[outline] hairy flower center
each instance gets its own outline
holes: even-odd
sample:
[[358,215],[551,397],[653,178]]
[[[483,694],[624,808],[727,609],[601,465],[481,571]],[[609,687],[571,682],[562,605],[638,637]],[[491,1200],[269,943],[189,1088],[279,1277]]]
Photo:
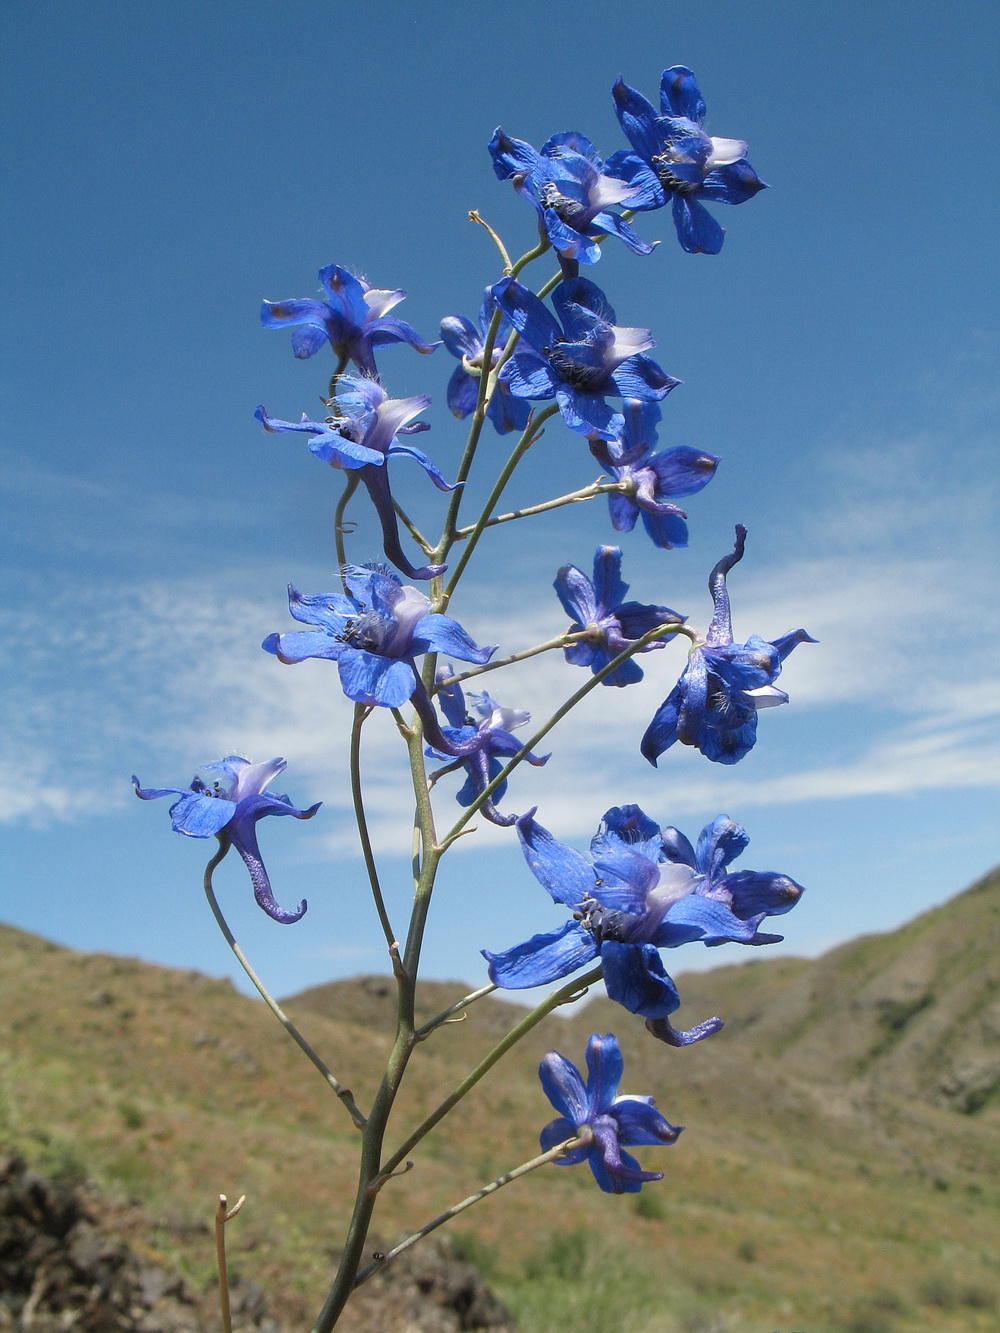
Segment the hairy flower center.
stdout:
[[[598,942],[613,941],[628,943],[651,942],[668,911],[674,904],[694,891],[702,878],[687,866],[674,863],[658,866],[658,881],[647,893],[642,908],[634,912],[605,908],[593,895],[585,894],[574,916],[586,930],[590,931]],[[596,881],[595,888],[600,889],[602,881]]]
[[699,188],[699,183],[688,181],[677,175],[672,169],[670,164],[677,161],[674,151],[668,146],[663,153],[654,155],[651,161],[657,176],[664,188],[681,195],[693,193]]
[[366,610],[358,616],[347,619],[342,633],[336,636],[337,640],[360,650],[378,653],[382,651],[388,627],[383,617],[374,611]]
[[596,390],[607,378],[605,367],[591,365],[580,362],[564,351],[561,343],[557,342],[554,346],[543,348],[543,353],[548,359],[551,366],[562,379],[573,387],[585,391]]
[[572,226],[576,220],[583,221],[587,210],[582,203],[563,194],[555,183],[547,180],[541,187],[540,196],[540,202],[545,209],[553,209],[561,220]]

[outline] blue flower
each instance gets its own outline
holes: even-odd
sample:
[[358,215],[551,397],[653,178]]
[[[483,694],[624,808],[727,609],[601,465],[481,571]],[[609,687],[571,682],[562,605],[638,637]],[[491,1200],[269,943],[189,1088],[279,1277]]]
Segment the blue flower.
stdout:
[[[487,293],[479,318],[479,328],[465,316],[446,316],[441,322],[442,340],[448,351],[462,362],[452,373],[447,389],[448,407],[457,418],[464,419],[474,411],[477,404],[485,350],[484,340],[493,307],[492,297]],[[505,377],[501,372],[487,409],[487,414],[498,433],[525,429],[531,410],[530,405],[525,399],[512,396]],[[497,364],[510,331],[508,322],[505,318],[500,325],[491,358],[491,369]]]
[[724,229],[704,207],[702,201],[739,204],[766,188],[746,159],[747,144],[743,141],[710,137],[701,129],[706,107],[691,71],[682,65],[664,70],[661,80],[660,115],[645,98],[618,78],[612,92],[620,124],[645,170],[630,153],[615,154],[606,165],[619,176],[631,168],[631,183],[639,189],[640,199],[629,206],[639,210],[663,206],[669,197],[679,242],[686,252],[716,254],[722,249]]
[[[622,553],[619,547],[601,545],[595,552],[593,581],[571,564],[559,569],[554,585],[562,606],[572,620],[570,632],[587,634],[587,639],[568,645],[564,650],[566,660],[572,664],[590,668],[595,675],[635,641],[658,626],[671,621],[683,622],[685,618],[667,607],[623,601],[629,587],[621,578],[620,569]],[[607,686],[625,686],[642,680],[643,672],[633,657],[624,662],[600,682]],[[652,641],[639,651],[646,652],[663,647],[674,635],[666,635],[661,639]]]
[[304,416],[296,423],[270,418],[262,405],[254,413],[267,432],[304,432],[316,436],[309,441],[309,450],[332,467],[357,471],[375,506],[383,532],[383,550],[388,559],[409,578],[430,579],[444,571],[445,565],[413,566],[402,550],[388,475],[388,459],[406,457],[419,463],[439,490],[450,492],[458,485],[447,482],[438,468],[423,451],[399,439],[429,429],[428,423],[411,420],[430,405],[431,399],[425,395],[391,400],[382,386],[373,379],[343,375],[339,381],[340,392],[334,400],[339,414],[319,423]]
[[656,1108],[652,1096],[619,1096],[618,1089],[625,1066],[616,1036],[593,1034],[588,1041],[586,1056],[588,1071],[586,1086],[577,1068],[559,1052],[549,1052],[539,1064],[539,1077],[547,1097],[561,1116],[544,1127],[539,1138],[544,1152],[588,1129],[593,1137],[590,1145],[572,1150],[556,1161],[556,1165],[573,1165],[587,1160],[601,1190],[611,1193],[638,1193],[643,1182],[662,1179],[662,1173],[644,1171],[633,1156],[621,1150],[622,1146],[672,1145],[684,1128],[671,1125]]
[[562,326],[536,296],[511,278],[504,278],[491,289],[493,297],[521,336],[521,343],[504,368],[512,395],[539,400],[556,398],[567,426],[575,431],[609,440],[617,439],[623,427],[622,415],[611,410],[605,399],[608,394],[643,400],[660,400],[679,383],[642,353],[656,345],[648,329],[617,326],[615,313],[600,288],[585,278],[564,279],[554,290],[551,299],[562,320]]
[[432,352],[436,345],[425,342],[408,323],[386,314],[407,295],[404,291],[374,290],[365,282],[338,265],[331,265],[319,270],[319,279],[328,298],[326,302],[308,298],[262,303],[261,322],[267,328],[292,328],[293,355],[301,359],[312,357],[328,340],[340,362],[353,361],[363,373],[374,377],[377,373],[373,349],[392,343],[405,342],[423,354]]
[[616,531],[630,532],[641,514],[645,529],[655,545],[661,549],[684,548],[688,545],[687,514],[666,497],[683,497],[700,491],[714,476],[719,458],[688,446],[676,446],[658,453],[650,452],[656,441],[656,426],[660,413],[657,403],[628,400],[624,406],[624,427],[620,440],[611,444],[596,437],[591,440],[591,451],[607,473],[628,487],[624,493],[608,495],[611,522]]
[[677,741],[698,748],[708,759],[725,764],[737,763],[755,745],[758,709],[785,704],[789,696],[773,685],[787,656],[801,642],[817,642],[802,628],[769,642],[753,634],[743,645],[733,641],[729,596],[726,581],[727,572],[743,557],[746,529],[737,524],[735,549],[716,564],[708,581],[715,609],[704,645],[693,649],[677,684],[655,714],[641,742],[641,752],[655,766],[659,755]]
[[268,635],[262,646],[288,665],[314,657],[337,661],[341,684],[348,698],[362,705],[399,708],[410,699],[422,719],[428,742],[452,756],[471,752],[475,742],[468,742],[468,750],[454,745],[444,736],[414,663],[415,655],[439,651],[468,662],[484,665],[495,651],[495,646],[478,647],[454,618],[431,611],[431,600],[414,588],[405,586],[386,565],[346,565],[343,576],[350,595],[335,593],[304,595],[289,586],[290,614],[300,622],[315,626],[316,630]]
[[578,132],[555,134],[538,151],[524,141],[510,138],[498,127],[488,147],[498,179],[513,179],[517,190],[538,210],[540,226],[562,261],[593,263],[600,259],[600,247],[594,236],[601,233],[617,236],[635,253],[648,256],[656,245],[645,243],[622,218],[608,211],[609,206],[624,205],[629,208],[655,206],[644,178],[636,185],[631,180],[640,164],[626,163],[621,176],[607,169],[590,140]]
[[[442,728],[443,734],[454,745],[462,745],[478,737],[478,747],[461,760],[456,760],[431,775],[432,782],[459,767],[465,767],[467,778],[455,797],[462,807],[468,807],[501,771],[500,755],[511,757],[522,748],[521,743],[511,732],[530,721],[530,712],[501,707],[486,691],[468,694],[471,710],[467,713],[465,696],[458,681],[448,686],[440,685],[436,697],[449,725]],[[483,816],[491,822],[501,826],[511,826],[516,820],[516,815],[500,815],[495,806],[507,790],[505,779],[480,806]],[[524,759],[533,766],[543,766],[550,755],[538,756],[529,752]],[[429,746],[425,752],[432,758],[449,759],[451,755]],[[452,667],[441,667],[438,672],[439,683],[454,674]]]
[[749,843],[745,830],[723,815],[702,831],[696,852],[676,828],[661,830],[638,806],[628,805],[608,810],[591,844],[591,860],[557,841],[528,813],[516,822],[526,864],[554,900],[572,909],[572,921],[496,955],[485,951],[491,980],[499,986],[516,990],[551,983],[600,956],[608,997],[647,1019],[647,1027],[659,1038],[675,1045],[687,1045],[719,1029],[721,1020],[711,1019],[686,1032],[677,1032],[666,1019],[681,1003],[675,986],[664,968],[658,950],[700,940],[711,947],[728,941],[756,945],[776,942],[783,937],[760,933],[759,926],[767,916],[788,912],[803,889],[787,876],[768,872],[726,873],[726,867]]
[[256,823],[266,815],[290,815],[300,819],[311,818],[319,808],[319,802],[303,811],[294,807],[286,795],[265,792],[265,788],[287,765],[282,757],[254,765],[239,756],[231,756],[203,766],[188,788],[143,789],[134,775],[132,780],[137,796],[146,801],[173,794],[179,797],[170,808],[173,830],[198,839],[214,836],[234,846],[249,870],[257,903],[274,920],[286,924],[299,920],[306,911],[306,901],[302,900],[294,911],[284,910],[274,899],[266,870],[262,862],[256,836]]

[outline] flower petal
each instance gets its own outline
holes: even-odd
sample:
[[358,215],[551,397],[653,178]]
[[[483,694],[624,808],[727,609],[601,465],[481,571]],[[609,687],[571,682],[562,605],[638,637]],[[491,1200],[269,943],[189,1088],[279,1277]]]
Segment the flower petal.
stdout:
[[171,806],[170,813],[173,830],[191,837],[202,838],[216,835],[230,822],[237,808],[237,803],[220,797],[214,797],[190,791]]
[[683,1127],[671,1125],[656,1108],[652,1099],[623,1096],[616,1099],[610,1109],[611,1116],[619,1123],[619,1143],[630,1146],[659,1145],[669,1145],[676,1141]]
[[589,1106],[588,1118],[594,1115],[602,1115],[607,1112],[618,1093],[618,1089],[624,1070],[624,1060],[616,1037],[612,1034],[601,1036],[595,1033],[589,1039],[586,1051],[586,1058],[588,1069],[587,1091]]
[[574,921],[569,921],[556,930],[536,935],[527,941],[500,953],[482,952],[489,965],[489,975],[492,982],[505,989],[523,989],[546,984],[567,976],[595,958],[598,951],[593,935]]
[[657,949],[649,943],[623,943],[616,941],[604,941],[599,948],[604,971],[604,979],[609,998],[623,1005],[629,1012],[638,1013],[648,1018],[662,1018],[675,1011],[681,1003],[675,986],[665,969]]
[[577,908],[585,896],[593,891],[595,878],[592,866],[579,852],[556,841],[546,829],[535,821],[532,811],[518,819],[517,828],[523,854],[531,871],[554,900],[572,908]]
[[576,1066],[559,1052],[551,1051],[540,1062],[538,1073],[544,1091],[550,1102],[573,1127],[574,1131],[580,1126],[587,1123],[594,1112],[592,1099]]
[[410,699],[416,687],[416,677],[411,661],[404,659],[394,659],[351,647],[345,647],[338,660],[341,684],[347,697],[356,703],[399,708]]

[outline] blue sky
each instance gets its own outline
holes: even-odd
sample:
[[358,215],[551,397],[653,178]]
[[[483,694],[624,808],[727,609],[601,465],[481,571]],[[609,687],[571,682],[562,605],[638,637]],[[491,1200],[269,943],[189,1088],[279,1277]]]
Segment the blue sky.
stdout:
[[[609,98],[617,74],[653,98],[665,65],[690,64],[708,101],[708,132],[749,140],[751,161],[771,188],[740,209],[715,209],[729,231],[719,257],[685,256],[663,211],[636,224],[661,246],[646,260],[610,244],[594,273],[625,323],[652,328],[661,365],[684,382],[665,404],[660,444],[691,443],[724,459],[711,486],[690,501],[691,549],[655,552],[640,530],[621,539],[633,595],[708,622],[707,574],[741,520],[750,530],[747,557],[731,578],[737,638],[806,627],[822,642],[796,650],[781,678],[792,704],[762,717],[758,748],[731,770],[674,747],[655,772],[637,754],[638,737],[683,664],[681,648],[662,653],[638,688],[595,692],[581,716],[553,733],[549,767],[524,774],[507,799],[582,847],[607,806],[631,800],[692,834],[722,809],[749,828],[748,867],[786,871],[810,890],[785,925],[788,951],[812,953],[864,931],[888,929],[957,891],[996,862],[999,683],[996,667],[997,182],[979,136],[997,122],[996,7],[975,3],[634,3],[613,17],[605,4],[509,2],[486,23],[458,3],[33,4],[5,6],[5,133],[12,184],[1,204],[10,335],[3,365],[4,698],[3,919],[69,944],[236,975],[200,895],[204,846],[170,834],[166,808],[136,803],[127,780],[182,786],[200,763],[229,752],[286,756],[292,799],[325,804],[311,825],[271,820],[261,830],[278,897],[311,900],[303,923],[279,928],[255,909],[237,864],[219,876],[234,927],[279,993],[384,964],[345,805],[345,705],[328,663],[286,669],[258,649],[267,631],[289,628],[283,585],[333,586],[331,521],[338,481],[292,436],[264,436],[251,414],[259,401],[280,418],[314,411],[327,364],[293,360],[286,335],[259,329],[259,300],[315,294],[317,268],[332,261],[410,295],[398,313],[432,338],[442,314],[473,313],[497,269],[486,234],[466,219],[478,207],[517,252],[531,243],[532,211],[493,176],[485,146],[496,123],[537,145],[556,130],[582,129],[606,156],[624,144]],[[558,633],[565,623],[549,585],[559,564],[589,566],[595,545],[615,538],[597,503],[497,531],[453,610],[476,636],[512,651]],[[559,920],[504,832],[484,828],[449,855],[431,922],[428,973],[480,981],[479,947],[502,948]],[[368,789],[395,914],[407,899],[405,775],[391,729],[375,718]],[[394,347],[379,358],[391,394],[432,394],[426,450],[452,472],[465,436],[443,402],[454,361]],[[580,438],[553,426],[509,492],[512,503],[531,503],[591,481],[596,470]],[[541,720],[583,677],[549,657],[491,679],[495,693]],[[441,504],[421,472],[397,466],[393,481],[428,528]],[[731,961],[739,954],[691,947],[671,970]],[[352,554],[368,560],[379,550],[361,505]],[[506,456],[506,443],[488,433],[489,456]]]

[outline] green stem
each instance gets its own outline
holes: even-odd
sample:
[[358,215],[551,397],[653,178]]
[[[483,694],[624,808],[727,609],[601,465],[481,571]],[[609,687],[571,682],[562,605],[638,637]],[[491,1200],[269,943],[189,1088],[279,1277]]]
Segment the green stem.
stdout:
[[468,537],[467,543],[442,595],[442,605],[446,606],[451,597],[506,486],[525,453],[538,438],[542,424],[560,410],[557,404],[551,404],[536,416],[533,412],[525,429],[500,474],[478,520]]
[[401,1146],[383,1164],[379,1179],[386,1179],[405,1159],[414,1146],[439,1123],[514,1045],[559,1006],[570,1001],[591,984],[602,978],[602,966],[598,965],[588,973],[567,983],[538,1005],[507,1034],[436,1109],[412,1132]]
[[452,1017],[457,1013],[465,1009],[476,1001],[492,993],[499,988],[492,982],[470,993],[446,1008],[434,1018],[416,1030],[415,1037],[417,1041],[423,1040],[427,1037],[438,1027],[450,1021],[461,1021]]
[[666,634],[685,634],[694,641],[698,638],[696,632],[676,622],[669,622],[656,627],[630,644],[628,648],[611,660],[607,665],[571,696],[522,747],[501,770],[499,774],[478,794],[445,837],[444,841],[447,845],[465,826],[481,806],[510,774],[561,719],[609,675],[649,643]]
[[474,667],[438,682],[438,689],[468,680],[477,676],[530,658],[545,652],[566,647],[570,644],[588,640],[586,631],[574,633],[565,633],[543,643],[480,666]]
[[[554,499],[491,518],[485,526],[492,527],[518,519],[533,516],[571,504],[584,502],[604,494],[621,494],[626,492],[623,483],[596,481],[588,486]],[[455,540],[463,540],[475,530],[472,525],[456,530]]]
[[355,704],[350,747],[350,778],[353,803],[362,851],[377,913],[386,941],[391,949],[396,940],[388,915],[380,885],[379,877],[368,829],[361,782],[360,756],[361,728],[372,710],[369,706]]
[[234,954],[267,1006],[345,1105],[356,1127],[363,1130],[366,1123],[365,1117],[358,1107],[350,1090],[339,1082],[324,1062],[300,1033],[269,992],[249,962],[232,933],[218,903],[213,886],[213,872],[228,852],[230,845],[229,839],[223,834],[219,834],[219,849],[207,864],[204,874],[204,890],[218,926]]
[[588,1146],[593,1143],[593,1134],[588,1125],[584,1126],[581,1132],[498,1178],[450,1208],[394,1247],[384,1255],[359,1272],[355,1281],[355,1287],[361,1285],[395,1258],[423,1238],[462,1212],[515,1180],[519,1179],[533,1171],[556,1161],[575,1149]]
[[[342,571],[347,562],[344,538],[345,534],[344,517],[348,503],[359,485],[359,477],[356,470],[348,470],[345,475],[345,486],[335,511],[334,528],[335,544],[338,563],[338,568]],[[346,584],[344,586],[346,594]]]
[[394,511],[425,555],[430,555],[434,548],[415,525],[397,501],[393,499],[393,507]]

